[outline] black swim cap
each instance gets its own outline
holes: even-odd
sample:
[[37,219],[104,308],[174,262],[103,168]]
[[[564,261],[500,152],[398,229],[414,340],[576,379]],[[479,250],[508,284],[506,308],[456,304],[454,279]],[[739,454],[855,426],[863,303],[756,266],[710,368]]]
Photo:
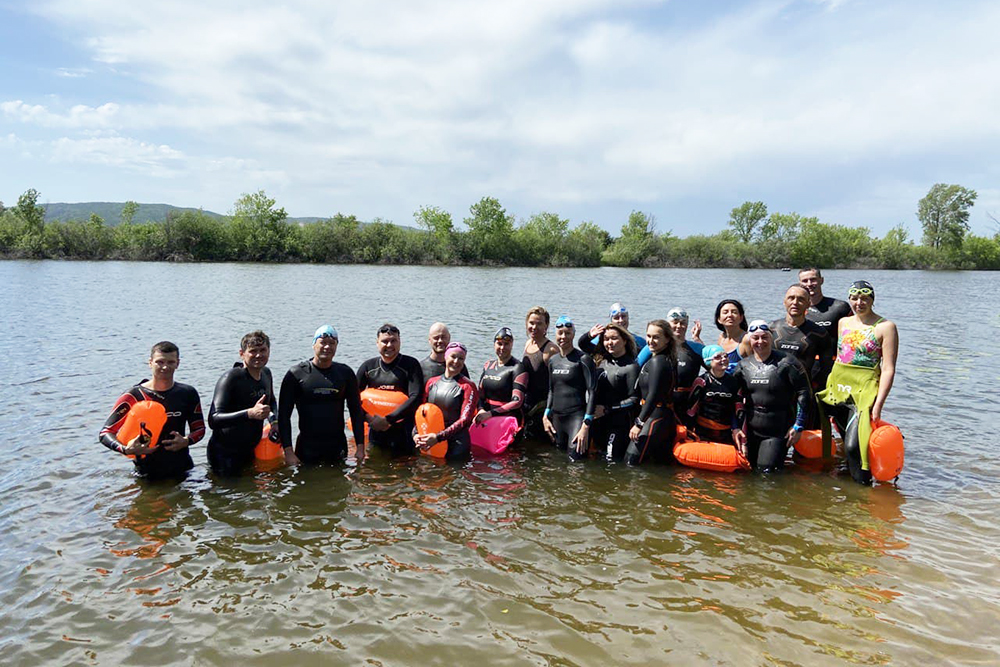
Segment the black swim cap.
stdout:
[[858,294],[863,295],[870,295],[874,302],[875,296],[875,291],[870,282],[863,280],[860,280],[853,282],[848,291],[849,296]]

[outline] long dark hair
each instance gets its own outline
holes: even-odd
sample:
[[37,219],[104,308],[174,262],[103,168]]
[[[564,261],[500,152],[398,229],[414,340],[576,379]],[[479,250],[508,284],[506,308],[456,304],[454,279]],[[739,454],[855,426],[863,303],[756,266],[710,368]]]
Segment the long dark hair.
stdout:
[[730,304],[735,305],[741,317],[739,325],[744,332],[749,328],[746,321],[745,310],[741,302],[735,299],[724,299],[716,307],[714,320],[716,326],[720,331],[725,332],[725,327],[719,323],[719,320],[723,306]]

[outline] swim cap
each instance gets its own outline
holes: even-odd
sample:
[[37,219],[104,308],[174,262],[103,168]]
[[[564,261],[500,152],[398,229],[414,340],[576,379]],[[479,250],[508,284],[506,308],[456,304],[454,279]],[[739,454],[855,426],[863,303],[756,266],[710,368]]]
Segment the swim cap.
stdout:
[[751,321],[748,328],[749,333],[755,332],[759,330],[771,333],[771,330],[769,325],[765,320],[761,319],[756,319]]
[[557,329],[567,327],[571,328],[575,328],[574,324],[570,317],[566,315],[562,315],[556,320],[555,327]]
[[628,310],[625,305],[619,302],[615,302],[615,303],[611,305],[610,310],[609,316],[613,317],[620,314],[627,314]]
[[511,328],[507,327],[501,327],[495,332],[494,340],[504,338],[508,338],[512,340],[514,337]]
[[862,280],[858,280],[851,285],[848,291],[849,296],[858,295],[867,295],[872,297],[873,301],[875,297],[874,288],[869,281]]
[[331,337],[339,341],[338,331],[331,325],[324,325],[319,327],[314,334],[314,344],[320,337]]
[[465,345],[459,342],[452,342],[446,347],[445,354],[449,353],[453,349],[459,349],[467,354],[467,349]]
[[721,346],[712,344],[714,345],[708,345],[703,348],[702,353],[703,360],[707,366],[711,362],[712,358],[720,354],[724,354],[725,350]]
[[668,321],[675,320],[679,320],[688,321],[689,317],[686,311],[682,308],[678,307],[675,307],[670,309],[667,314],[666,318]]

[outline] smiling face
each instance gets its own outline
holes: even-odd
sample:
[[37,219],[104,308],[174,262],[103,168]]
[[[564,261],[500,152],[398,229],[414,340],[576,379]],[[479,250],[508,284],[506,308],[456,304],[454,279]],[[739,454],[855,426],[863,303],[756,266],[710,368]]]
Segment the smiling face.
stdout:
[[510,358],[512,353],[513,339],[508,337],[501,337],[494,340],[494,351],[497,357],[501,362],[505,362]]
[[720,352],[712,357],[710,360],[709,367],[711,371],[715,376],[720,377],[724,374],[728,367],[729,362],[728,357],[724,352]]
[[535,340],[540,340],[546,336],[548,329],[548,325],[541,314],[533,313],[526,319],[526,330],[527,336]]
[[646,337],[647,345],[653,354],[657,354],[666,348],[668,344],[668,334],[661,328],[655,325],[648,325],[646,332]]
[[445,363],[446,375],[449,377],[455,377],[459,375],[465,366],[466,352],[459,347],[454,347],[445,354]]
[[315,340],[313,345],[314,355],[314,361],[320,364],[325,365],[329,364],[333,359],[336,353],[339,342],[338,338],[331,336],[321,336]]
[[265,367],[269,359],[269,346],[261,344],[248,346],[247,349],[240,351],[239,355],[244,364],[247,369],[253,372],[258,372]]
[[751,347],[753,351],[763,357],[769,356],[771,350],[772,340],[770,332],[764,329],[760,329],[748,334]]
[[872,295],[854,293],[849,295],[848,301],[852,309],[857,316],[871,311],[874,299]]
[[451,340],[450,332],[445,324],[437,323],[430,328],[428,336],[428,340],[431,349],[434,354],[443,354]]
[[720,311],[718,322],[725,327],[734,327],[739,325],[743,318],[735,304],[728,303],[723,305]]
[[824,280],[815,270],[807,270],[799,273],[799,281],[805,289],[809,292],[810,296],[814,303],[822,298],[822,287]]
[[619,311],[610,317],[610,321],[615,324],[617,324],[627,329],[629,324],[629,315],[627,311]]
[[667,321],[674,336],[678,341],[684,341],[688,327],[688,320],[684,319],[672,319]]
[[575,332],[575,328],[572,326],[561,326],[556,329],[555,338],[555,342],[564,354],[571,350],[573,347]]
[[401,345],[400,334],[392,332],[379,332],[377,340],[377,348],[380,355],[385,362],[391,362],[398,355]]

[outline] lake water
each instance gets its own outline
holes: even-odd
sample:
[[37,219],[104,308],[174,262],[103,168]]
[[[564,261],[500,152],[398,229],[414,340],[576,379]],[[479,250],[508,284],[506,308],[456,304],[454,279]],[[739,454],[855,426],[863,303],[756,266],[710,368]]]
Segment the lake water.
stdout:
[[402,327],[404,353],[426,354],[426,329],[440,318],[468,348],[474,377],[491,352],[491,335],[501,324],[514,327],[521,349],[524,311],[537,303],[586,325],[606,320],[608,304],[622,299],[632,310],[633,330],[677,304],[708,323],[720,297],[740,297],[751,316],[778,317],[782,293],[795,274],[744,270],[561,270],[335,266],[179,265],[130,263],[0,262],[0,380],[5,406],[0,421],[6,441],[0,475],[0,655],[3,664],[254,665],[316,664],[669,665],[999,664],[1000,660],[1000,467],[996,460],[999,300],[995,274],[828,271],[825,292],[842,298],[850,281],[863,276],[876,284],[878,312],[898,322],[901,339],[899,371],[884,414],[906,434],[907,465],[896,487],[861,488],[835,472],[794,467],[776,476],[729,475],[666,467],[631,468],[594,462],[574,466],[543,443],[528,443],[502,458],[449,466],[428,460],[391,460],[377,452],[360,468],[277,469],[222,482],[208,473],[203,442],[193,448],[196,467],[184,483],[148,483],[134,478],[130,462],[98,445],[96,435],[119,392],[146,376],[149,345],[167,338],[182,348],[177,379],[198,388],[206,413],[216,379],[234,362],[241,335],[259,326],[270,334],[276,382],[291,364],[311,355],[311,332],[329,322],[342,334],[338,359],[354,366],[374,354],[374,330],[385,320]]

